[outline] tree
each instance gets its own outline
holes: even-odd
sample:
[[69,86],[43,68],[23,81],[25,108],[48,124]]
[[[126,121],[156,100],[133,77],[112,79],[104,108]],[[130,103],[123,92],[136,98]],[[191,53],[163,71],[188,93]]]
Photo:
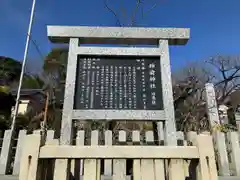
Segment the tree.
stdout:
[[0,102],[3,102],[1,103],[0,104],[0,130],[2,126],[2,128],[6,128],[8,126],[9,122],[8,122],[10,118],[11,114],[11,109],[14,104],[15,106],[15,100],[13,96],[9,93],[4,92],[0,92]]
[[103,0],[106,8],[115,18],[116,20],[116,25],[121,27],[128,26],[130,27],[137,26],[140,21],[141,20],[145,17],[163,1],[160,0],[151,0],[153,1],[147,0],[135,0],[133,5],[132,7],[129,3],[129,1],[119,0],[120,6],[117,7],[111,6],[108,0]]
[[22,85],[22,89],[40,89],[44,88],[45,84],[44,80],[37,75],[25,75],[23,81]]
[[[5,57],[0,57],[0,73],[1,77],[0,96],[0,101],[6,103],[1,103],[0,106],[0,128],[2,129],[6,129],[10,128],[11,124],[11,119],[12,107],[15,106],[16,100],[15,102],[15,98],[11,93],[11,89],[17,89],[18,87],[21,70],[21,63],[18,61],[11,58]],[[39,76],[25,73],[23,79],[22,85],[22,89],[44,89],[45,85],[45,83],[43,79]],[[31,126],[32,119],[36,119],[38,116],[34,110],[33,108],[32,110],[23,115],[18,115],[16,121],[16,127],[17,129],[26,128],[30,125]]]
[[54,83],[54,86],[58,86],[60,81],[65,80],[66,76],[66,71],[68,56],[68,48],[62,47],[60,48],[56,48],[52,49],[48,55],[46,57],[44,62],[43,69],[47,76],[48,76],[51,83]]
[[[61,120],[62,106],[64,95],[64,91],[65,87],[64,87],[66,75],[67,66],[68,48],[62,47],[58,48],[55,48],[50,51],[46,56],[44,60],[43,69],[44,72],[43,75],[45,82],[45,92],[48,93],[49,97],[49,103],[47,117],[47,127],[50,129],[55,129],[57,134],[59,135]],[[41,120],[43,119],[44,115],[44,109],[41,113],[36,115],[32,120],[32,124],[35,124],[34,127],[39,126]]]
[[212,57],[206,62],[214,67],[215,71],[212,71],[208,72],[209,76],[212,80],[215,85],[216,90],[218,98],[219,99],[217,99],[219,103],[224,103],[225,99],[234,91],[240,89],[240,56],[223,56],[217,55],[219,56]]
[[[226,56],[216,55],[218,56],[211,57],[203,63],[201,62],[195,64],[191,64],[175,74],[173,78],[175,80],[173,88],[174,94],[174,102],[176,114],[176,118],[178,130],[182,130],[186,131],[193,130],[197,131],[200,130],[208,130],[209,128],[207,117],[205,97],[204,84],[209,82],[213,83],[215,86],[217,102],[219,104],[224,104],[228,98],[230,94],[239,89],[240,85],[240,64],[238,56]],[[236,109],[238,107],[232,107]]]
[[0,56],[0,85],[4,86],[7,85],[8,85],[14,81],[18,80],[19,77],[21,72],[21,66],[22,66],[20,62],[11,58],[7,57]]
[[15,104],[15,100],[13,96],[11,95],[9,85],[16,80],[17,80],[21,72],[21,63],[11,58],[0,56],[0,101],[6,103],[0,103],[0,114],[1,118],[0,123],[2,128],[3,127],[7,126],[6,124],[7,120],[9,120],[11,113],[11,109],[14,104]]
[[[60,119],[58,110],[62,104],[55,104],[62,101],[56,101],[56,94],[64,94],[62,93],[56,93],[60,91],[58,90],[64,91],[61,85],[61,80],[65,80],[66,74],[66,65],[67,61],[68,49],[64,48],[56,48],[51,51],[46,57],[43,67],[44,72],[41,76],[36,74],[25,73],[23,79],[22,85],[22,89],[41,89],[45,92],[49,94],[50,100],[48,110],[48,122],[49,128],[53,128],[53,126],[58,126]],[[0,57],[0,72],[1,82],[0,91],[8,91],[13,88],[15,89],[18,87],[21,70],[21,63],[18,61],[11,58],[5,57]],[[44,116],[44,109],[39,113],[35,112],[35,110],[31,108],[25,115],[17,116],[17,121],[18,127],[24,127],[30,130],[40,127],[40,122]],[[1,127],[9,128],[11,124],[10,117],[11,113],[11,109],[15,104],[15,98],[10,94],[5,94],[1,96],[2,92],[0,95],[3,99],[9,98],[6,102],[10,102],[7,104],[1,104],[1,108],[4,115],[3,121],[2,119],[3,125]],[[59,96],[61,97],[57,97],[57,100],[61,99],[63,100],[63,96]],[[18,119],[22,122],[23,123],[18,124]],[[54,120],[56,116],[59,120]]]

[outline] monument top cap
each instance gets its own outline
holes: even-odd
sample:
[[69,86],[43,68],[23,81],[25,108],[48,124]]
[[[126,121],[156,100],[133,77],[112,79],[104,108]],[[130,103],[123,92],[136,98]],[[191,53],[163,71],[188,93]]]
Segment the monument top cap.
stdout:
[[185,45],[188,41],[190,37],[190,28],[146,28],[140,27],[142,28],[126,27],[104,27],[82,26],[47,26],[47,31],[49,39],[54,43],[68,43],[70,38],[79,38],[81,44],[122,44],[137,45],[135,44],[142,45],[140,44],[149,45],[158,45],[160,39],[164,39],[168,40],[170,45]]

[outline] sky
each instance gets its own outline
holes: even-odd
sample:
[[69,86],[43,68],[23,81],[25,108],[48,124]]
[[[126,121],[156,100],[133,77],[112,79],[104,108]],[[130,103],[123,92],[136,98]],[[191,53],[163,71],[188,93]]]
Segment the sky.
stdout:
[[[136,17],[136,26],[143,27],[167,27],[190,28],[191,36],[187,45],[170,47],[170,55],[172,68],[176,69],[192,61],[199,61],[208,59],[210,56],[221,55],[240,55],[240,13],[239,9],[240,5],[240,0],[202,0],[198,1],[188,0],[142,0],[143,12],[149,12],[142,18],[140,10]],[[37,0],[34,22],[32,33],[32,38],[36,43],[39,49],[40,54],[31,42],[28,57],[28,62],[36,67],[40,67],[43,61],[42,57],[48,53],[53,46],[47,37],[46,25],[93,26],[117,26],[115,17],[110,13],[104,5],[104,0]],[[32,2],[32,0],[0,0],[0,56],[6,56],[14,58],[20,61],[23,59],[26,37]],[[124,8],[121,18],[121,22],[126,22],[123,20],[129,20],[135,8],[136,0],[107,0],[108,5],[117,12]],[[156,7],[150,11],[148,10],[157,2]]]

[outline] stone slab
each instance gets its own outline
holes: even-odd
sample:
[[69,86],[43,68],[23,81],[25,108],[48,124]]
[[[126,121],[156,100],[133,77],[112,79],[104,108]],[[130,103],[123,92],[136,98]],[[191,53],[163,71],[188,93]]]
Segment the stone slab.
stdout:
[[49,39],[54,43],[69,43],[69,38],[79,38],[81,44],[126,44],[130,45],[132,44],[136,44],[140,45],[141,44],[158,45],[160,39],[166,39],[169,41],[169,45],[185,45],[190,37],[190,29],[186,28],[144,28],[122,27],[99,27],[77,26],[47,26],[47,31]]
[[155,121],[166,120],[165,114],[163,110],[117,110],[73,110],[72,114],[72,118],[74,119],[83,120],[104,120],[109,120],[114,121],[114,120],[118,121],[120,120],[127,121],[125,120],[132,121]]
[[10,175],[0,175],[0,180],[17,180],[20,178],[18,176]]

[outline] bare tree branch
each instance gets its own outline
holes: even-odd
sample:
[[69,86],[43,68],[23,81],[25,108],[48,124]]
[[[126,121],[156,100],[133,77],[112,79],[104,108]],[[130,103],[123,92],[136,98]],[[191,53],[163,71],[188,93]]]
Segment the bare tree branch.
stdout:
[[[155,8],[156,8],[160,1],[161,0],[157,0],[157,2],[152,5],[149,9],[145,10],[144,9],[145,4],[147,1],[140,0],[136,0],[135,6],[134,9],[129,17],[129,23],[127,23],[125,24],[131,26],[135,26],[137,21],[137,15],[139,11],[141,13],[142,18],[146,16],[149,13]],[[121,13],[119,16],[118,13],[112,8],[111,8],[107,2],[107,0],[104,0],[104,4],[107,9],[113,14],[117,21],[118,26],[122,27],[123,25],[124,27],[125,23],[123,21],[121,24],[121,18],[120,20]],[[123,19],[127,19],[126,17],[127,15],[126,11],[126,7],[125,9],[122,4],[123,4],[122,0],[120,0],[121,4],[122,13]]]
[[131,22],[130,26],[134,26],[136,22],[136,16],[139,9],[140,8],[141,0],[137,0],[135,8],[135,10],[134,10],[132,15]]
[[154,8],[156,8],[159,2],[157,2],[152,6],[144,13],[143,13],[142,17],[146,16],[147,14],[151,12]]
[[[235,57],[227,56],[218,56],[210,59],[210,61],[206,61],[203,67],[197,65],[192,67],[188,67],[187,69],[183,69],[185,76],[182,77],[185,82],[178,79],[176,86],[173,87],[175,94],[174,94],[176,117],[179,130],[196,130],[202,129],[209,128],[205,106],[205,96],[203,96],[204,89],[204,85],[205,81],[214,83],[215,85],[216,96],[218,104],[222,104],[226,102],[227,98],[236,90],[240,90],[240,67]],[[203,68],[202,70],[198,71],[199,68]],[[176,76],[181,79],[180,76]],[[194,79],[199,81],[193,81]],[[187,90],[187,89],[191,89],[191,91]],[[236,109],[235,107],[232,108]],[[186,93],[190,92],[192,93]]]
[[118,26],[122,27],[121,21],[120,20],[118,16],[115,11],[111,8],[110,7],[107,2],[107,0],[104,0],[104,4],[107,9],[114,15],[117,21]]

